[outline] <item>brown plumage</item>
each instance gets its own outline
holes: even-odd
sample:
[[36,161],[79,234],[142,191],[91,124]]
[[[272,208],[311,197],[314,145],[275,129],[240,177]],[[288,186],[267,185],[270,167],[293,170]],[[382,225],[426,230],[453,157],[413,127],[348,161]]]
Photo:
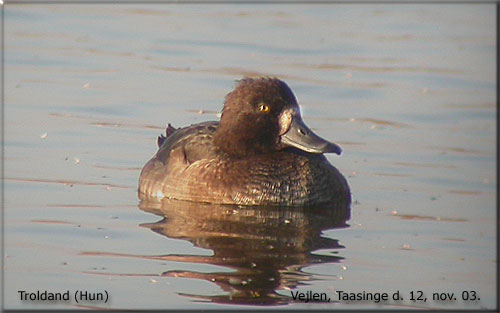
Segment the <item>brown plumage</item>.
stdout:
[[139,194],[141,198],[169,198],[202,202],[246,205],[321,206],[341,203],[349,206],[351,199],[348,185],[342,174],[326,160],[322,153],[327,152],[341,153],[339,147],[316,136],[302,121],[296,100],[290,88],[283,82],[274,78],[264,78],[252,79],[247,78],[240,81],[232,92],[227,95],[220,122],[206,122],[178,129],[173,128],[169,123],[165,137],[158,137],[159,149],[155,156],[145,165],[141,173],[139,183]]

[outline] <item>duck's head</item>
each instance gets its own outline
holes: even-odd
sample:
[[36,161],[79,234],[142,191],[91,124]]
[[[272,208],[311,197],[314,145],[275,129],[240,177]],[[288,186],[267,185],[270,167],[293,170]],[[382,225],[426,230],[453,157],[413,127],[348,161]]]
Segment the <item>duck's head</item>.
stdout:
[[222,150],[231,155],[239,156],[252,155],[282,150],[287,147],[294,147],[309,153],[319,154],[332,152],[340,155],[342,150],[338,145],[327,141],[317,135],[306,126],[302,119],[296,99],[291,89],[282,81],[276,78],[262,77],[264,78],[245,78],[239,81],[234,90],[226,96],[221,119],[214,138],[216,145]]

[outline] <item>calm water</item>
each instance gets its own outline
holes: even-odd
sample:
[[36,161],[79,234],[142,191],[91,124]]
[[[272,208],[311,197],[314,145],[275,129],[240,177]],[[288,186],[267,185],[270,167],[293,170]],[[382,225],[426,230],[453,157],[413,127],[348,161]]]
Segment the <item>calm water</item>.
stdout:
[[[496,308],[496,164],[495,5],[142,5],[9,5],[5,7],[5,137],[4,260],[5,308],[190,308],[194,309],[275,307],[280,308]],[[339,143],[344,150],[343,156],[327,155],[348,179],[354,199],[350,215],[300,210],[249,209],[165,202],[162,206],[138,202],[136,190],[140,169],[156,151],[156,138],[169,122],[176,127],[218,118],[224,95],[245,75],[273,75],[284,79],[296,93],[306,123],[323,137]],[[379,303],[369,301],[306,303],[292,299],[292,291],[327,293],[334,301],[337,291],[402,293],[404,300]],[[109,292],[110,301],[41,303],[20,301],[18,290]],[[431,299],[434,292],[455,293],[456,301],[438,301]],[[475,291],[480,300],[462,301],[462,291]],[[410,301],[410,292],[421,291],[428,301]]]

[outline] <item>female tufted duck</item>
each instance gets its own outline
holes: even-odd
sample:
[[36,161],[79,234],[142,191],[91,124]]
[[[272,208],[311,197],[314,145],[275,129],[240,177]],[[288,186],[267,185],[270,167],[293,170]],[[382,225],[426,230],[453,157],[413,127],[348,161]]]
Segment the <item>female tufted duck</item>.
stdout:
[[323,153],[333,152],[340,155],[341,151],[340,147],[321,138],[311,131],[303,122],[295,96],[289,87],[277,78],[246,78],[239,81],[234,90],[226,96],[220,122],[205,122],[178,129],[168,126],[166,136],[158,138],[159,151],[143,168],[139,180],[139,195],[141,199],[166,198],[223,204],[293,206],[319,206],[340,205],[349,206],[351,201],[350,191],[346,180],[339,171],[328,162]]

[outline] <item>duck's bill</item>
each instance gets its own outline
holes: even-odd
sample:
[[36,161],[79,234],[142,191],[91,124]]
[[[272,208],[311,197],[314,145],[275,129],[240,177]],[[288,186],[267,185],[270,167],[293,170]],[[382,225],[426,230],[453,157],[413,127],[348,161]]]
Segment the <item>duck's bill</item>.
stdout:
[[310,153],[314,153],[318,154],[325,153],[335,153],[339,155],[342,153],[342,149],[337,145],[326,140],[320,137],[308,128],[300,117],[301,116],[294,116],[289,127],[288,131],[281,136],[281,142],[286,145],[291,146]]

